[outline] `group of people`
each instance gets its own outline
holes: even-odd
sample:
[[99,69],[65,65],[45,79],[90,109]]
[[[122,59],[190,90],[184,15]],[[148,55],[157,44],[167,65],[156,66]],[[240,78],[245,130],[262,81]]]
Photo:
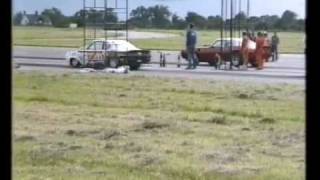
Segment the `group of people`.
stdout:
[[[243,33],[243,37],[241,49],[241,52],[243,60],[243,65],[246,70],[248,68],[247,67],[249,59],[249,40],[256,42],[256,47],[255,54],[257,62],[257,69],[261,70],[264,66],[264,62],[267,61],[268,57],[268,50],[271,44],[272,61],[274,61],[278,60],[278,46],[280,42],[279,37],[278,37],[276,32],[274,32],[274,34],[271,39],[271,43],[267,33],[267,32],[261,33],[263,32],[258,32],[256,37],[255,38],[254,33],[244,32]],[[199,62],[195,53],[197,41],[197,34],[194,29],[194,25],[193,24],[189,24],[189,26],[186,37],[186,47],[188,59],[188,67],[185,69],[196,69],[197,66]]]
[[272,61],[274,61],[278,60],[278,46],[280,42],[279,37],[278,37],[276,32],[274,32],[274,34],[271,39],[271,41],[268,37],[268,36],[267,32],[259,32],[257,33],[257,37],[255,37],[253,33],[243,32],[243,38],[241,48],[241,52],[244,64],[243,65],[246,70],[248,64],[249,58],[249,49],[248,44],[249,46],[249,40],[256,42],[255,59],[256,57],[257,65],[257,69],[260,70],[264,68],[264,62],[268,60],[269,51],[268,53],[268,51],[271,46]]

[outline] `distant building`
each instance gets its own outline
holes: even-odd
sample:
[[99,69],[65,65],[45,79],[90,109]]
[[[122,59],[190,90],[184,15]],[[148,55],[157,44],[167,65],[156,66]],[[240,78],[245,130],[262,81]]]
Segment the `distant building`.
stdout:
[[20,25],[27,26],[27,25],[31,25],[48,26],[52,26],[52,23],[49,17],[43,15],[39,15],[37,11],[36,10],[35,14],[26,14],[26,13],[24,10],[20,23]]
[[69,26],[69,28],[74,29],[78,27],[79,26],[75,23],[70,23]]

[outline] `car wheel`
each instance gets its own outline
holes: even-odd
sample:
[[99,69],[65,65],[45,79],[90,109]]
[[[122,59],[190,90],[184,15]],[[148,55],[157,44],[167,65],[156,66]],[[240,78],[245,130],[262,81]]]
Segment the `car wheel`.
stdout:
[[237,66],[237,67],[241,65],[241,59],[239,55],[233,55],[231,58],[232,64],[233,66]]
[[94,63],[93,68],[99,70],[101,70],[105,68],[105,64],[103,63]]
[[70,66],[74,68],[76,68],[80,67],[80,62],[76,59],[71,59],[70,62]]
[[132,70],[138,70],[140,68],[141,64],[137,63],[133,64],[130,64],[129,66],[131,71]]
[[117,68],[119,65],[119,59],[115,58],[113,58],[109,60],[109,66],[112,68]]
[[209,66],[216,66],[216,62],[215,61],[212,61],[208,62]]
[[258,64],[255,62],[251,62],[253,63],[250,63],[252,67],[256,68],[257,66],[258,68]]

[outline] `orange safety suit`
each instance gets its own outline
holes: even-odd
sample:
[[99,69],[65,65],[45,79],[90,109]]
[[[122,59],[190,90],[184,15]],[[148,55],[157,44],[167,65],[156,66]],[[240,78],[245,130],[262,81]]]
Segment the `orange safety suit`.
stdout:
[[248,37],[244,37],[242,41],[241,50],[242,57],[244,62],[244,65],[247,66],[249,58],[249,49],[248,45],[249,43],[249,39]]
[[265,37],[264,36],[263,50],[264,48],[263,59],[265,62],[268,62],[268,56],[270,48],[270,42],[269,38]]
[[263,69],[264,63],[263,54],[264,56],[264,51],[263,46],[265,41],[263,37],[257,37],[256,42],[256,49],[255,54],[258,66],[257,69]]

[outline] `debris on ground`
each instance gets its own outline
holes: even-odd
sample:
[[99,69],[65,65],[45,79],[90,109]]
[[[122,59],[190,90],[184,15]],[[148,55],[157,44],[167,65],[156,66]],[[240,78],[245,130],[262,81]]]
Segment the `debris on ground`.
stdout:
[[15,138],[15,141],[30,141],[35,140],[35,137],[26,135],[24,136],[19,136]]
[[276,122],[276,120],[272,118],[262,118],[264,119],[260,120],[260,123],[272,124]]
[[96,72],[96,70],[92,68],[85,68],[80,70],[81,73],[85,73]]
[[17,69],[21,67],[20,66],[18,63],[14,63],[13,66],[16,70]]
[[169,124],[160,123],[156,122],[146,121],[143,123],[142,122],[142,127],[145,129],[153,129],[162,128],[169,127]]
[[129,68],[128,67],[120,66],[122,67],[114,68],[107,68],[99,70],[92,68],[84,68],[80,70],[79,71],[79,72],[84,73],[99,72],[115,73],[120,74],[127,74],[129,72]]
[[129,72],[129,68],[128,67],[120,66],[122,67],[114,68],[107,68],[103,70],[104,72],[113,73],[120,73],[127,74]]

